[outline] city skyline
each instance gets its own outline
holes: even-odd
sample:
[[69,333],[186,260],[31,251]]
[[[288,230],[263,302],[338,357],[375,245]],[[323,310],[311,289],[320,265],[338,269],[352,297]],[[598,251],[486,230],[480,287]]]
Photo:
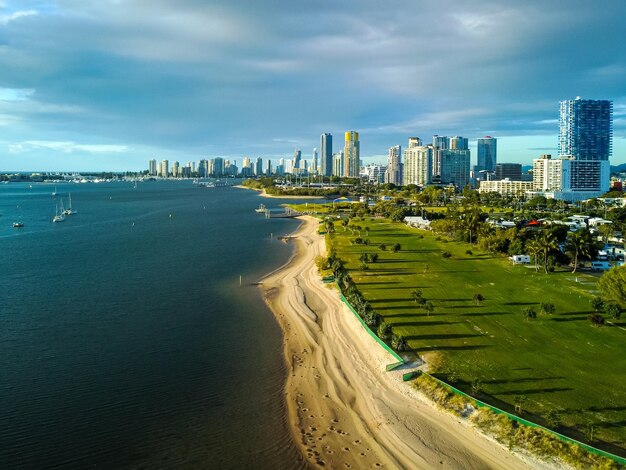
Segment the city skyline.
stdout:
[[[511,2],[504,8],[486,0],[466,4],[451,0],[435,5],[401,1],[389,9],[369,0],[293,9],[291,4],[243,1],[236,4],[187,0],[172,5],[139,1],[60,2],[0,0],[0,171],[106,171],[143,170],[148,159],[185,161],[218,157],[241,160],[244,156],[275,160],[290,157],[295,149],[320,148],[320,134],[327,132],[337,136],[351,128],[359,131],[363,164],[386,162],[389,147],[403,144],[408,136],[459,135],[469,137],[472,156],[476,155],[476,140],[490,134],[498,139],[498,161],[529,164],[542,153],[558,154],[558,102],[575,98],[614,101],[613,164],[626,163],[626,93],[622,84],[626,53],[613,47],[626,39],[620,21],[626,11],[624,2],[612,1],[600,9],[590,4]],[[425,19],[438,18],[414,28],[413,10]]]

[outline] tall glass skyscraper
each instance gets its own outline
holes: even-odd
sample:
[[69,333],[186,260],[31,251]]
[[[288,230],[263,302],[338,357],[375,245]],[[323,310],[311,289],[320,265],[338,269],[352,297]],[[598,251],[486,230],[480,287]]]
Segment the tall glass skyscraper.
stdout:
[[359,177],[360,167],[360,145],[358,132],[354,131],[345,132],[344,159],[344,166],[343,177]]
[[321,174],[324,176],[331,176],[333,173],[333,165],[332,142],[332,135],[329,133],[324,133],[321,135],[320,150],[320,158]]
[[560,114],[559,125],[560,131],[558,148],[560,156],[571,156],[578,160],[609,160],[612,152],[612,120],[613,106],[611,101],[605,100],[585,100],[578,97],[573,100],[565,100],[560,102]]
[[497,139],[487,135],[486,137],[477,139],[477,165],[476,170],[481,171],[485,170],[491,172],[495,171],[497,160]]

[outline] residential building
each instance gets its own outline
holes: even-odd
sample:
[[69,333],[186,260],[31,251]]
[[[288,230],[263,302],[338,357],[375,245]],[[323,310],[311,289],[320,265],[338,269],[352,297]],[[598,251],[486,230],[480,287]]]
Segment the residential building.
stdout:
[[292,171],[295,175],[295,173],[299,173],[301,168],[301,150],[297,148],[294,152],[293,163],[292,167]]
[[433,176],[438,176],[441,172],[441,156],[440,152],[450,148],[450,139],[446,136],[433,135],[433,144],[434,152],[433,156],[432,173]]
[[496,163],[495,168],[495,180],[501,180],[506,179],[513,180],[517,181],[522,180],[522,165],[518,163]]
[[476,168],[477,172],[484,171],[494,172],[497,164],[497,139],[487,135],[486,137],[477,139],[477,163]]
[[538,159],[533,160],[533,191],[546,191],[551,192],[563,190],[562,165],[563,159],[552,159],[551,154],[544,154]]
[[375,184],[380,184],[385,182],[387,172],[387,168],[385,166],[377,164],[371,164],[366,166],[365,166],[361,172],[361,176],[367,179],[370,183]]
[[213,174],[216,176],[222,176],[224,173],[224,159],[221,157],[217,157],[213,159]]
[[397,145],[390,148],[388,152],[388,164],[385,177],[385,182],[393,184],[397,186],[402,185],[403,180],[402,173],[403,167],[402,169],[401,146]]
[[359,134],[355,131],[345,132],[345,140],[343,158],[344,167],[343,172],[343,176],[348,177],[358,177],[360,169],[360,151]]
[[262,157],[257,157],[255,163],[254,167],[255,171],[254,172],[256,176],[261,176],[263,173],[263,161]]
[[312,174],[317,174],[318,172],[318,155],[317,148],[313,148],[312,160],[311,167],[308,171]]
[[344,157],[343,152],[338,152],[334,154],[333,155],[333,161],[332,176],[335,176],[340,177],[344,176]]
[[467,138],[459,136],[454,136],[450,138],[449,143],[449,149],[456,150],[468,150],[469,148],[469,143]]
[[148,174],[151,176],[156,176],[157,174],[157,162],[155,159],[151,159],[150,161],[149,159],[149,165]]
[[178,161],[176,161],[172,164],[171,171],[171,175],[174,177],[178,177],[179,175],[179,166],[180,166]]
[[167,160],[163,160],[160,164],[158,174],[158,176],[162,177],[167,178],[169,174],[169,161]]
[[559,138],[558,147],[560,156],[565,155],[571,156],[578,160],[609,160],[612,152],[612,121],[613,105],[611,101],[605,100],[588,100],[578,97],[573,100],[565,100],[560,102],[559,128]]
[[408,147],[404,153],[405,162],[404,165],[404,185],[415,184],[415,185],[424,186],[431,183],[432,179],[432,167],[435,150],[434,145],[422,146],[419,138],[410,138]]
[[[464,188],[470,181],[470,149],[448,149],[440,151],[440,163],[441,167],[440,178],[442,184],[453,184],[458,188]],[[463,143],[457,141],[457,145]]]
[[533,191],[533,182],[527,181],[503,179],[504,180],[481,181],[478,189],[479,193],[496,192],[505,195],[522,195],[529,191]]
[[321,134],[320,149],[320,158],[321,174],[324,176],[331,176],[333,173],[333,165],[332,142],[332,135],[328,133]]

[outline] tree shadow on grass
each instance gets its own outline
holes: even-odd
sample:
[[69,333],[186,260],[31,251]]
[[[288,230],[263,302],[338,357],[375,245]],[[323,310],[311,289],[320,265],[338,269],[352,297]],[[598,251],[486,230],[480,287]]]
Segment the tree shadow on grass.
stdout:
[[559,380],[564,379],[567,377],[557,376],[551,377],[529,377],[514,379],[505,379],[485,380],[484,383],[486,384],[490,384],[494,385],[499,384],[517,383],[536,382],[540,382],[548,380]]
[[[459,316],[486,316],[505,315],[509,315],[517,313],[515,312],[484,312],[480,312],[457,314]],[[456,314],[455,313],[451,313],[449,314],[454,315]]]
[[495,395],[502,395],[506,396],[511,395],[531,395],[545,393],[549,393],[569,391],[574,389],[571,387],[552,387],[548,388],[532,389],[520,390],[516,390],[501,392],[499,392]]
[[410,340],[446,340],[468,338],[473,338],[483,336],[476,334],[426,334],[422,335],[413,335],[405,336],[405,339]]
[[536,302],[506,302],[508,303],[503,303],[503,305],[512,306],[518,306],[531,305],[535,305],[538,303]]
[[561,322],[583,321],[586,320],[586,317],[571,317],[567,318],[551,318],[552,321]]
[[416,353],[417,352],[444,351],[465,351],[478,350],[487,348],[492,346],[484,345],[463,345],[461,346],[430,346],[415,348]]
[[[413,321],[406,321],[396,322],[388,321],[393,326],[411,326],[422,327],[437,326],[455,324],[462,323],[460,322],[456,322],[434,321],[424,321],[417,320]],[[391,316],[385,316],[385,320],[389,320]]]

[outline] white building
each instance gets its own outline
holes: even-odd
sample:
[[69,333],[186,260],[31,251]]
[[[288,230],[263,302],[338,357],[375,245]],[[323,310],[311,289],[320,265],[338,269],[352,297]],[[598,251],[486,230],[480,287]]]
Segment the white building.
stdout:
[[503,195],[522,195],[529,191],[533,191],[533,182],[527,181],[512,181],[508,179],[496,181],[480,181],[480,185],[478,189],[479,193],[497,192]]

